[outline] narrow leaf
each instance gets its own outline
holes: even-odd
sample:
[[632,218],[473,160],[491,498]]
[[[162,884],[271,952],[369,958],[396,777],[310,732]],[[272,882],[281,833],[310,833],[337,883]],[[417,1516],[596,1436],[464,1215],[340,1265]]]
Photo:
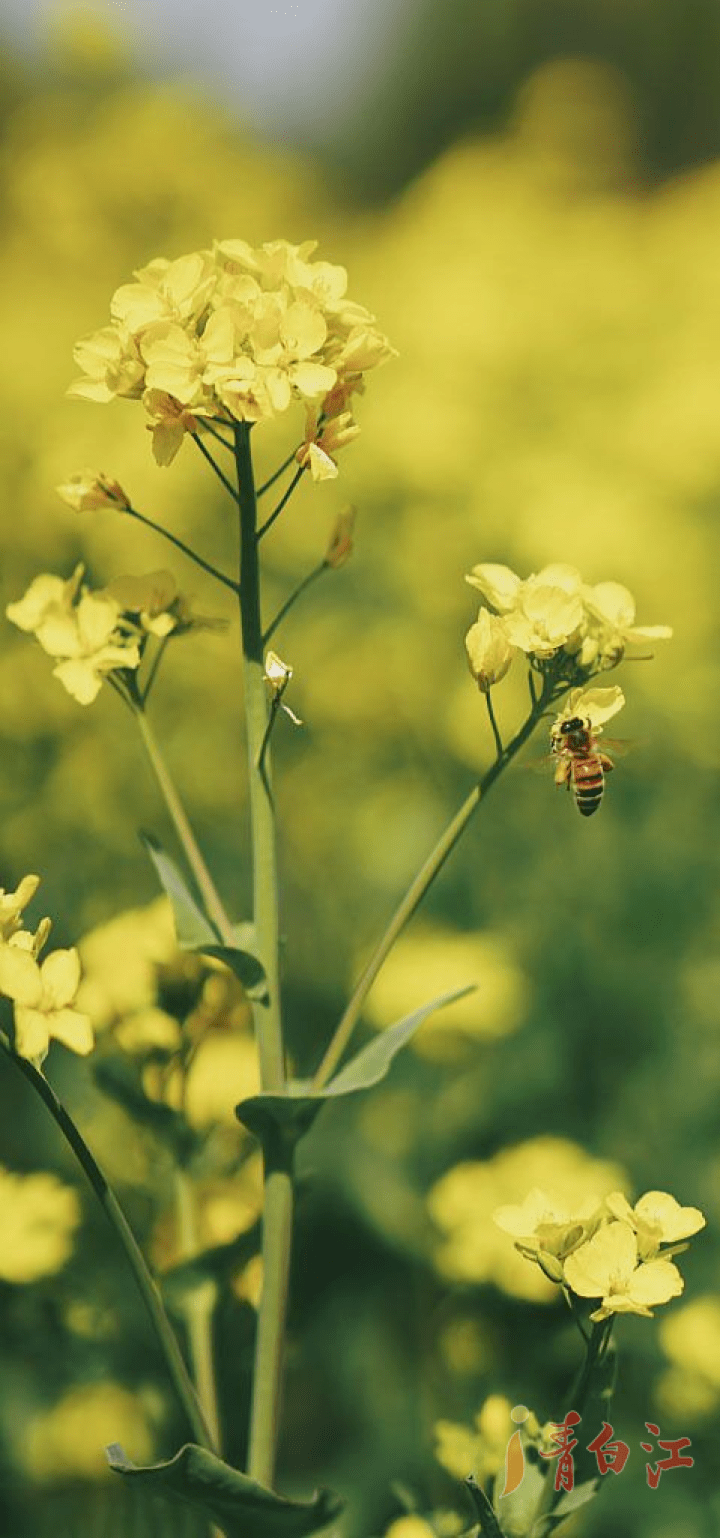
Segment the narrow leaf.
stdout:
[[251,998],[263,1002],[267,1000],[268,995],[265,971],[257,956],[250,951],[233,946],[221,945],[214,936],[211,944],[204,943],[194,947],[204,955],[210,955],[222,961],[230,968],[241,983],[247,995]]
[[320,1490],[307,1502],[284,1499],[235,1469],[211,1452],[193,1444],[186,1444],[170,1461],[149,1466],[137,1466],[130,1461],[119,1444],[112,1444],[106,1452],[110,1468],[135,1482],[151,1495],[161,1495],[184,1504],[221,1526],[227,1538],[305,1538],[336,1518],[344,1505],[340,1498],[330,1491]]
[[[247,1098],[235,1108],[235,1114],[243,1125],[256,1136],[267,1151],[270,1140],[279,1136],[286,1142],[295,1143],[307,1132],[324,1104],[337,1097],[369,1089],[385,1077],[394,1058],[426,1018],[435,1010],[473,991],[475,984],[440,996],[381,1033],[363,1049],[323,1089],[313,1089],[312,1080],[289,1080],[283,1094],[260,1094]],[[213,953],[220,954],[220,948],[215,947]]]
[[579,1484],[575,1484],[573,1489],[563,1495],[552,1513],[547,1513],[536,1520],[532,1527],[530,1538],[546,1538],[583,1506],[595,1498],[598,1493],[599,1481],[595,1479]]
[[324,1096],[331,1097],[366,1089],[381,1081],[386,1075],[394,1057],[415,1033],[421,1024],[435,1011],[473,992],[476,985],[472,984],[441,995],[418,1009],[393,1026],[382,1031],[364,1048],[327,1084],[322,1092]]
[[141,832],[141,840],[154,866],[162,887],[171,901],[179,946],[186,949],[196,949],[217,944],[218,938],[215,930],[194,899],[178,867],[153,836]]

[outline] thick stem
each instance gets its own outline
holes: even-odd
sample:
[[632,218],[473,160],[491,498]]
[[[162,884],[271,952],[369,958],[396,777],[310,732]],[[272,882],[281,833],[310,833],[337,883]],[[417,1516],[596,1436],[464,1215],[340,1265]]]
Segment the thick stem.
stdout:
[[267,1487],[272,1485],[278,1436],[291,1246],[294,1195],[292,1169],[266,1169],[263,1220],[263,1286],[258,1318],[248,1461],[248,1473]]
[[224,944],[234,945],[232,927],[204,860],[186,814],[159,748],[157,740],[143,708],[135,704],[133,708],[142,740],[178,837],[204,903],[207,915],[215,925]]
[[[208,1277],[189,1288],[183,1306],[190,1358],[196,1391],[215,1447],[220,1451],[222,1446],[213,1354],[213,1319],[217,1298],[217,1285],[212,1277]],[[183,1260],[191,1260],[199,1251],[197,1227],[196,1194],[192,1178],[184,1168],[175,1170],[175,1193],[180,1255]]]
[[266,973],[269,1002],[254,1005],[263,1090],[272,1091],[282,1088],[285,1076],[280,1007],[278,910],[275,834],[269,755],[265,743],[270,709],[264,675],[264,648],[260,604],[260,582],[256,500],[248,423],[236,425],[236,456],[240,509],[240,609],[244,672],[244,691],[247,740],[253,881],[253,914],[261,963]]
[[415,877],[376,946],[356,986],[313,1080],[313,1089],[322,1088],[335,1070],[349,1042],[369,991],[393,946],[458,842],[478,806],[502,772],[528,739],[549,701],[553,690],[548,686],[535,704],[523,725],[469,794],[447,826],[434,848]]
[[105,1212],[123,1249],[141,1295],[179,1402],[183,1409],[194,1440],[206,1449],[215,1450],[213,1438],[195,1394],[180,1348],[163,1306],[159,1291],[125,1216],[107,1180],[72,1119],[41,1072],[30,1062],[14,1053],[0,1033],[0,1046],[40,1096],[81,1166]]
[[[264,678],[264,652],[260,602],[260,581],[256,498],[248,424],[235,426],[235,448],[240,510],[240,609],[243,656],[253,874],[253,914],[259,953],[267,978],[268,1002],[253,1004],[263,1090],[281,1092],[286,1081],[281,1017],[278,940],[278,904],[275,839],[268,737],[270,710]],[[293,1208],[292,1164],[269,1159],[266,1149],[263,1227],[263,1290],[259,1310],[255,1352],[248,1460],[248,1473],[267,1487],[273,1483],[279,1419]]]

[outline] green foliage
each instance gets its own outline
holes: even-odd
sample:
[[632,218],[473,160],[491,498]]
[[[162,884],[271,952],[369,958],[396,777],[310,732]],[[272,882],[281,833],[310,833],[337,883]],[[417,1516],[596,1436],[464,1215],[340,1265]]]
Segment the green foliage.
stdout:
[[140,1468],[128,1460],[121,1447],[116,1444],[108,1447],[107,1454],[111,1469],[143,1486],[149,1494],[159,1494],[187,1505],[221,1525],[227,1538],[294,1538],[303,1538],[326,1526],[337,1517],[343,1503],[329,1491],[320,1491],[308,1502],[287,1500],[273,1493],[201,1447],[186,1445],[168,1462]]

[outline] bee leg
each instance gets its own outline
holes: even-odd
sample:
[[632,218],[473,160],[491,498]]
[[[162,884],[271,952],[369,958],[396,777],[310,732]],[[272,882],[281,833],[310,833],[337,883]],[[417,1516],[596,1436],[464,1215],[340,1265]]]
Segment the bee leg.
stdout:
[[569,791],[570,787],[570,759],[560,758],[554,773],[554,777],[555,785],[559,788],[566,786]]
[[599,756],[602,768],[605,773],[611,772],[615,767],[614,761],[606,754],[601,752]]

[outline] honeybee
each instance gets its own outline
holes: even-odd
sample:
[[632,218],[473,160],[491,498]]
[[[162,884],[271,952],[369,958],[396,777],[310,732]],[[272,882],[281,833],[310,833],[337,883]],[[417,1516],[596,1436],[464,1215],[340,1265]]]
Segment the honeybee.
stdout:
[[565,786],[573,791],[577,808],[582,816],[590,816],[598,810],[602,800],[605,775],[613,770],[615,766],[609,755],[600,749],[593,733],[591,719],[574,716],[561,722],[552,729],[551,738],[552,753],[557,761],[555,771],[555,784],[560,787]]

